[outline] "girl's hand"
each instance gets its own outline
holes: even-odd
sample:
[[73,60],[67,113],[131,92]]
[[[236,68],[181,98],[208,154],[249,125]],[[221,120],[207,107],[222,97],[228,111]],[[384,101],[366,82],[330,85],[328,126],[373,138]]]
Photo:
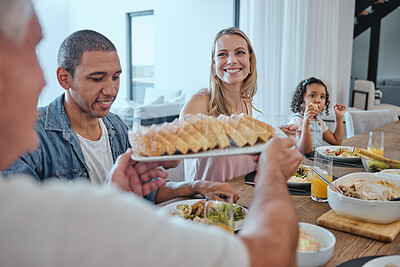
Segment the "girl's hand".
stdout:
[[334,108],[334,110],[336,118],[341,119],[343,118],[346,111],[346,106],[339,103],[336,103],[333,108]]
[[318,115],[318,111],[316,107],[315,108],[316,104],[311,103],[306,106],[306,109],[304,113],[304,119],[305,123],[309,124],[311,121],[316,119],[314,117]]

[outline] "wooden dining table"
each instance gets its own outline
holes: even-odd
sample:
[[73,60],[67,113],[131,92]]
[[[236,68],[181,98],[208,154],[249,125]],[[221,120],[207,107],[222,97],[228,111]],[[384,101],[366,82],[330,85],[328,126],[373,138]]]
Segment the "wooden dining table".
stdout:
[[[390,243],[386,243],[336,230],[328,229],[336,236],[336,244],[332,255],[325,267],[337,266],[350,260],[362,257],[380,255],[391,255],[400,254],[400,234]],[[313,224],[317,224],[317,219],[322,215],[330,210],[329,204],[316,202],[311,200],[310,196],[299,196],[291,195],[296,209],[299,221]],[[394,159],[400,160],[400,120],[373,130],[374,131],[382,131],[385,133],[384,152],[386,157]],[[254,187],[245,183],[245,175],[227,181],[239,194],[238,204],[242,205],[250,209],[254,194]],[[342,146],[354,146],[362,148],[366,148],[368,141],[369,133],[364,133],[344,140]],[[357,167],[351,166],[344,167],[333,166],[333,174],[336,178],[347,174],[355,172],[366,172],[359,164]],[[163,206],[176,201],[184,199],[179,198],[160,204]],[[303,162],[306,166],[313,163],[305,157]]]
[[[391,255],[400,254],[400,234],[390,243],[386,243],[336,230],[328,229],[336,236],[336,243],[334,251],[329,261],[325,266],[330,267],[337,266],[352,259],[369,256],[382,255]],[[298,216],[299,221],[313,224],[317,224],[317,219],[326,212],[330,210],[329,203],[321,203],[311,200],[310,196],[293,196],[292,197]],[[384,138],[384,149],[385,157],[392,159],[400,160],[400,120],[373,130],[378,132],[381,131],[385,133]],[[251,208],[251,204],[253,197],[254,187],[245,183],[244,176],[240,176],[227,182],[240,194],[239,204]],[[364,133],[344,140],[342,146],[354,146],[362,148],[366,148],[368,143],[369,133]],[[364,168],[360,167],[353,167],[333,166],[333,175],[338,177],[355,172],[365,172]],[[309,160],[305,158],[303,163],[306,165],[313,164]]]

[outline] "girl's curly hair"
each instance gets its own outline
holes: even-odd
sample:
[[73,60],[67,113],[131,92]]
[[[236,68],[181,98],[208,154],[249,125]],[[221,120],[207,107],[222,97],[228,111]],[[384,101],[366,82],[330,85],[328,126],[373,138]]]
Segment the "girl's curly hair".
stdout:
[[292,112],[297,113],[303,113],[304,111],[303,103],[304,93],[305,95],[307,85],[314,84],[314,83],[319,84],[325,87],[326,93],[325,107],[324,108],[327,116],[328,114],[329,116],[329,107],[330,103],[329,98],[329,93],[326,86],[321,80],[314,77],[310,77],[310,78],[304,80],[299,83],[294,93],[291,104],[291,108]]

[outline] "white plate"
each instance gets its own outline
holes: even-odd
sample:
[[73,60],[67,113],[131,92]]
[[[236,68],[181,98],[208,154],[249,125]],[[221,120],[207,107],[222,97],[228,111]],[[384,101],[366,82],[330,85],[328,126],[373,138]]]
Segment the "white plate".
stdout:
[[[150,157],[141,155],[137,152],[132,153],[131,157],[133,160],[146,162],[157,161],[169,161],[185,159],[192,158],[217,157],[222,156],[229,156],[247,154],[258,154],[263,151],[265,147],[265,143],[256,143],[255,145],[251,146],[238,147],[234,145],[230,145],[224,149],[214,149],[206,151],[195,153],[190,152],[186,154],[182,154],[166,155]],[[275,136],[282,138],[287,137],[278,127],[275,131]]]
[[326,155],[325,153],[326,149],[329,149],[330,151],[334,151],[340,148],[343,148],[348,150],[351,151],[353,150],[353,147],[345,146],[322,146],[316,148],[315,151],[325,156],[326,157],[330,157],[334,159],[334,160],[345,161],[351,161],[351,162],[360,160],[360,156],[346,157],[334,156]]
[[384,264],[392,263],[397,264],[395,265],[400,266],[400,255],[395,255],[393,256],[384,256],[373,259],[361,266],[364,267],[383,267],[386,265]]
[[[311,185],[311,181],[306,183],[295,182],[291,182],[289,181],[287,182],[288,186],[293,187],[310,187]],[[311,167],[307,165],[303,165],[303,167]]]
[[[164,214],[167,215],[171,215],[175,212],[177,205],[183,204],[192,205],[198,201],[203,200],[201,199],[191,199],[187,200],[184,200],[171,203],[161,208],[160,209],[159,211]],[[240,230],[244,223],[244,220],[240,220],[235,223],[235,227],[234,231]],[[186,221],[192,222],[191,220],[187,220],[179,216],[175,216],[173,217],[180,218],[181,218]],[[242,207],[246,212],[247,214],[248,210],[247,209],[242,206]]]

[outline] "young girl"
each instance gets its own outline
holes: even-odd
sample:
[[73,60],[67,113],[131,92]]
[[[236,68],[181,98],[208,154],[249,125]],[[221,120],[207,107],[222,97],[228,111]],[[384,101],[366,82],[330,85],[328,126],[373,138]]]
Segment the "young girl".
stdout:
[[299,83],[294,94],[291,105],[291,110],[296,113],[289,118],[289,122],[297,125],[299,129],[297,135],[297,145],[300,151],[305,154],[309,154],[315,147],[322,146],[324,141],[332,145],[341,145],[343,138],[343,119],[346,108],[344,105],[338,103],[334,105],[334,109],[336,120],[336,126],[334,134],[329,130],[324,121],[317,116],[325,111],[327,116],[329,113],[329,107],[330,103],[329,98],[329,94],[325,84],[314,76]]

